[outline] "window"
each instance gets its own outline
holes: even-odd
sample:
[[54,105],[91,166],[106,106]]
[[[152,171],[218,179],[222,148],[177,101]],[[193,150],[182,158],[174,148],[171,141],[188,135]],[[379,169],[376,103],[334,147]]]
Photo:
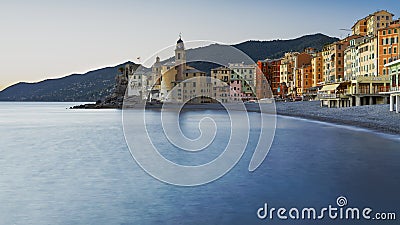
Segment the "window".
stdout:
[[396,29],[394,29],[394,33],[397,33],[399,31]]
[[394,47],[393,52],[394,53],[396,54],[397,52],[397,47]]
[[383,31],[383,35],[386,35],[386,31]]
[[388,29],[388,34],[391,34],[391,29]]

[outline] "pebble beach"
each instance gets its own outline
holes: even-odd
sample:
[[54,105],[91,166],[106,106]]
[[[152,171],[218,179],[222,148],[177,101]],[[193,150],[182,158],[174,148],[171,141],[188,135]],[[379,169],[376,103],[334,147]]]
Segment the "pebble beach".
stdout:
[[303,101],[301,102],[276,102],[276,108],[277,114],[280,115],[296,117],[334,123],[338,124],[355,126],[391,134],[400,134],[400,115],[389,111],[389,104],[381,105],[376,105],[360,106],[344,108],[332,108],[320,107],[320,101]]

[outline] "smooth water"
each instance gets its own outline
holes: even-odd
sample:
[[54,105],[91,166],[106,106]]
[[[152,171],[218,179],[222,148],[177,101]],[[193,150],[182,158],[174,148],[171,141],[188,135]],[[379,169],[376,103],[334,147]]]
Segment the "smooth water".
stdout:
[[[132,158],[125,141],[122,126],[122,112],[118,110],[67,110],[75,103],[0,103],[0,224],[192,224],[380,224],[379,221],[337,221],[326,219],[322,221],[302,220],[259,220],[255,212],[266,203],[272,207],[325,207],[336,204],[337,196],[347,196],[349,206],[360,207],[368,206],[379,212],[396,212],[400,216],[400,147],[399,137],[387,136],[361,130],[283,117],[279,117],[274,143],[264,163],[253,173],[247,171],[252,152],[247,151],[234,169],[217,181],[197,187],[179,187],[163,183],[151,177],[140,168]],[[193,119],[209,113],[223,116],[223,111],[191,111],[181,117],[181,125],[185,130],[197,129],[198,125]],[[249,144],[254,145],[256,129],[251,131]],[[223,133],[216,141],[223,145],[226,141]],[[398,221],[384,221],[383,224],[398,224]],[[251,120],[257,118],[257,113],[249,113]],[[230,126],[221,119],[219,126]],[[163,132],[153,128],[152,135]]]

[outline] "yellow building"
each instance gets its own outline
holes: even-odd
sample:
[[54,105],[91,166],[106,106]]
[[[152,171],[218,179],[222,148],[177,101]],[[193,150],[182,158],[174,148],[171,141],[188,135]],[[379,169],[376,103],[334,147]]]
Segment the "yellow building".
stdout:
[[373,13],[357,21],[352,27],[352,34],[355,35],[359,35],[364,36],[368,35],[372,36],[376,36],[379,29],[382,28],[389,26],[390,23],[393,19],[393,14],[385,10],[381,10]]
[[377,42],[378,38],[375,36],[371,36],[373,37],[368,37],[363,39],[363,40],[358,46],[359,62],[359,66],[360,70],[358,75],[363,76],[378,76],[378,46]]
[[225,103],[230,101],[230,89],[231,73],[231,69],[226,67],[219,67],[211,70],[211,76],[213,79],[211,80],[212,84],[212,88],[211,91],[213,99],[214,99],[219,102]]
[[317,52],[313,57],[311,60],[312,70],[312,86],[315,87],[319,85],[324,81],[323,70],[323,65],[322,52]]
[[378,29],[388,27],[390,23],[391,21],[392,23],[393,17],[394,15],[385,10],[381,10],[376,12],[368,16],[367,23],[367,35],[377,36]]
[[349,45],[350,41],[357,38],[362,37],[358,35],[353,35],[346,38],[325,46],[322,51],[323,69],[323,75],[325,78],[325,83],[331,83],[340,82],[344,80],[344,70],[345,66],[344,57],[344,52]]

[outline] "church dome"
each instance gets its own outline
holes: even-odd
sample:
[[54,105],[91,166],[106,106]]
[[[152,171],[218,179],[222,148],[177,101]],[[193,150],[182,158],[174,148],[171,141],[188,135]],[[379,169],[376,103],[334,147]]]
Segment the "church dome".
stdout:
[[183,43],[182,38],[181,40],[181,36],[177,42],[177,44],[182,43]]

